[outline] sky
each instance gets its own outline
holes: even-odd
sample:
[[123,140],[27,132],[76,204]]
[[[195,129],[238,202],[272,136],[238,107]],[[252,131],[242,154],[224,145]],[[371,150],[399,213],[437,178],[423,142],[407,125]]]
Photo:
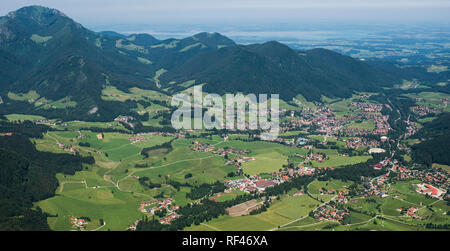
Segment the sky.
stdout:
[[217,25],[234,23],[247,24],[296,23],[333,23],[362,24],[415,24],[428,23],[441,24],[446,26],[450,25],[450,0],[297,0],[146,0],[45,0],[41,1],[35,0],[1,0],[0,9],[0,15],[5,15],[9,12],[28,5],[40,5],[58,9],[73,19],[89,28],[102,27],[112,27],[154,24],[170,26],[195,24],[210,25]]

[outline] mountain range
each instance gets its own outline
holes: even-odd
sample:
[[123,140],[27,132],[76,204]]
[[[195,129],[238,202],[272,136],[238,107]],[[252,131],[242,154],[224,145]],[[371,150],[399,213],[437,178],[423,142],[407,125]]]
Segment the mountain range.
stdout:
[[[124,115],[137,105],[135,101],[120,102],[101,99],[102,89],[109,85],[125,92],[132,87],[157,91],[170,96],[195,84],[204,84],[204,91],[222,94],[227,92],[262,93],[278,93],[283,100],[290,101],[298,94],[302,94],[308,101],[320,100],[322,96],[332,97],[349,97],[353,93],[359,91],[377,91],[401,82],[401,78],[379,67],[375,67],[365,62],[324,49],[316,49],[305,51],[294,50],[284,44],[274,41],[261,44],[241,45],[218,33],[201,33],[182,39],[172,39],[160,40],[148,34],[123,35],[112,31],[96,32],[89,30],[57,10],[39,6],[23,7],[0,18],[0,95],[2,99],[0,110],[1,114],[14,113],[44,114],[48,117],[109,121],[120,114]],[[13,99],[14,95],[29,93],[36,92],[35,96],[41,99],[56,101],[62,100],[77,104],[63,108],[41,109],[27,100]]]

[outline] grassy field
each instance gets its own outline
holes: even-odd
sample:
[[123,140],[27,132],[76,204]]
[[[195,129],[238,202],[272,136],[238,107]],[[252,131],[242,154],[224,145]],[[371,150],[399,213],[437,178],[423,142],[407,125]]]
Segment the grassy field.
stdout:
[[27,93],[17,93],[9,92],[8,94],[8,98],[13,100],[20,101],[26,101],[30,103],[32,103],[36,101],[40,96],[36,91],[32,90],[31,90]]
[[218,202],[222,202],[226,201],[231,200],[237,197],[237,196],[245,194],[245,192],[238,190],[234,190],[229,193],[223,193],[217,196],[212,197]]
[[436,199],[428,198],[427,198],[423,195],[415,191],[415,185],[423,182],[416,180],[411,180],[409,181],[402,182],[398,182],[395,184],[391,185],[392,191],[393,189],[392,195],[397,195],[399,199],[400,199],[407,202],[412,205],[419,206],[420,202],[424,205],[428,205],[436,201]]
[[[171,137],[164,137],[156,135],[144,135],[146,141],[142,142],[134,143],[127,138],[133,137],[133,135],[118,133],[103,133],[104,137],[103,139],[98,139],[97,136],[100,133],[87,131],[75,132],[67,131],[69,132],[49,132],[47,136],[53,139],[56,145],[56,141],[69,145],[78,145],[78,143],[89,143],[92,150],[98,150],[102,151],[104,155],[113,161],[134,160],[142,159],[144,157],[140,153],[143,148],[158,145],[171,140]],[[81,134],[86,135],[86,138],[78,139],[76,137]]]
[[32,121],[37,120],[44,119],[44,117],[36,115],[32,115],[18,114],[7,114],[5,116],[8,121],[23,121],[28,120]]
[[[183,188],[178,192],[172,187],[164,186],[159,190],[149,189],[141,186],[136,179],[127,179],[118,186],[110,182],[115,177],[114,172],[123,162],[110,160],[114,158],[119,158],[125,152],[135,151],[135,148],[129,148],[130,143],[127,135],[115,133],[105,133],[104,141],[96,138],[96,133],[84,131],[83,134],[88,135],[82,141],[91,143],[91,147],[80,147],[82,156],[91,152],[96,160],[96,164],[87,166],[82,170],[73,175],[56,174],[60,185],[56,191],[57,196],[39,202],[34,204],[55,217],[48,217],[48,223],[53,230],[71,230],[70,217],[88,217],[92,219],[87,226],[86,230],[124,230],[137,219],[144,215],[138,211],[140,202],[150,199],[162,192],[164,196],[173,197],[178,205],[184,205],[191,201],[185,198],[189,188]],[[79,132],[65,131],[63,132],[51,132],[42,139],[35,140],[38,150],[45,150],[55,152],[63,151],[56,145],[57,141],[65,144],[76,143]],[[170,137],[152,136],[148,141],[135,144],[140,149],[145,147],[162,143],[171,139]],[[93,149],[108,149],[112,153],[108,156],[93,154]],[[100,218],[107,223],[104,227],[100,227]],[[115,152],[116,147],[122,151]]]
[[450,173],[450,166],[441,164],[433,163],[433,167],[442,168],[440,169],[447,171],[445,172]]
[[414,99],[418,99],[416,102],[417,105],[422,105],[434,108],[444,108],[444,111],[450,111],[450,109],[448,106],[444,106],[442,102],[442,99],[446,98],[450,98],[450,95],[444,93],[438,92],[432,92],[426,91],[428,92],[421,92],[416,94],[412,93],[402,95]]
[[247,162],[242,165],[244,173],[250,175],[265,173],[271,173],[277,171],[282,168],[283,164],[287,164],[286,157],[281,154],[277,152],[272,152],[268,153],[255,155],[254,154],[255,160]]
[[[169,152],[161,151],[153,151],[148,155],[150,157],[140,162],[148,163],[148,166],[154,168],[135,168],[131,165],[124,164],[118,168],[116,172],[110,174],[115,175],[119,172],[119,175],[123,175],[123,170],[128,168],[130,174],[148,177],[152,179],[156,179],[167,176],[174,180],[182,182],[188,182],[194,184],[211,183],[217,180],[223,180],[229,172],[236,172],[236,166],[224,165],[225,159],[220,156],[205,152],[196,152],[189,149],[190,140],[186,139],[180,139],[173,142],[173,150]],[[189,172],[193,176],[185,180],[185,177]]]
[[284,196],[278,202],[276,199],[266,212],[261,213],[257,215],[251,215],[235,217],[227,215],[209,221],[197,226],[193,225],[185,230],[198,231],[209,231],[213,230],[232,231],[268,230],[275,229],[279,226],[290,222],[302,217],[307,216],[309,212],[319,205],[319,202],[305,195],[301,195],[299,196],[294,196],[290,197]]
[[314,149],[313,151],[316,153],[320,153],[325,154],[329,158],[320,162],[313,160],[311,162],[313,167],[317,167],[315,168],[322,167],[338,167],[342,166],[355,164],[365,162],[372,157],[370,155],[354,156],[348,157],[350,156],[342,156],[337,153],[337,150],[331,149]]
[[359,129],[374,130],[375,128],[375,124],[370,120],[365,120],[367,121],[359,122],[355,122],[351,123],[346,127]]
[[[74,175],[57,174],[59,185],[56,196],[34,204],[53,216],[48,218],[48,222],[53,230],[71,230],[70,217],[90,217],[91,221],[86,230],[123,230],[144,215],[138,210],[140,202],[161,196],[174,198],[175,204],[183,206],[193,202],[185,196],[190,192],[191,187],[183,186],[178,190],[167,184],[167,179],[196,185],[229,179],[227,174],[236,171],[237,167],[233,165],[225,165],[225,158],[216,154],[191,150],[192,139],[175,139],[169,147],[148,150],[148,158],[140,154],[142,149],[168,142],[174,138],[144,134],[145,142],[132,142],[129,138],[136,135],[114,132],[103,133],[103,140],[96,136],[100,133],[79,129],[93,127],[107,128],[106,123],[94,122],[70,121],[68,131],[50,131],[41,139],[32,139],[38,150],[60,153],[66,152],[58,146],[57,142],[73,146],[84,156],[92,155],[96,162],[92,165],[87,165]],[[319,188],[345,190],[352,183],[339,180],[321,181],[315,180],[307,187],[313,198],[306,195],[294,196],[282,195],[280,200],[275,200],[266,212],[255,215],[236,217],[226,215],[185,229],[206,231],[215,230],[277,230],[278,226],[287,225],[278,230],[411,230],[418,229],[417,222],[410,219],[403,219],[397,209],[422,204],[431,208],[422,207],[419,213],[425,218],[425,222],[448,223],[448,216],[444,215],[450,209],[445,203],[425,197],[414,190],[414,185],[420,181],[398,182],[392,185],[392,196],[385,198],[375,198],[375,202],[371,202],[366,198],[360,198],[348,204],[362,213],[352,212],[349,219],[350,225],[339,226],[332,222],[319,222],[307,215],[320,204],[320,200],[328,201],[335,195],[319,195]],[[251,156],[256,159],[243,164],[243,172],[248,175],[270,173],[280,169],[290,161],[297,165],[304,160],[295,156],[295,154],[305,155],[309,150],[290,147],[272,142],[239,140],[249,138],[237,134],[230,136],[225,142],[222,137],[215,135],[194,139],[223,148],[230,147],[250,151],[246,156]],[[312,152],[325,154],[328,158],[322,162],[310,161],[313,167],[338,167],[367,161],[372,156],[340,156],[336,149],[318,149],[314,148]],[[124,92],[114,89],[109,89],[105,96],[111,97],[116,93],[114,97],[124,101],[128,99],[144,99],[157,94],[135,89]],[[138,177],[149,177],[152,183],[162,184],[160,188],[148,188],[139,183]],[[10,120],[37,119],[41,117],[16,114],[10,114],[5,117]],[[243,192],[233,191],[232,193],[217,197],[216,201],[226,201],[234,198]],[[345,142],[329,136],[326,142],[333,142],[340,148]],[[370,217],[372,213],[393,217],[383,220]],[[163,108],[153,103],[150,107],[139,106],[138,109],[158,109]],[[323,136],[311,135],[312,140],[323,141]],[[292,132],[285,136],[296,136],[303,132]],[[121,128],[121,124],[110,122],[114,128]],[[159,123],[156,119],[151,118],[148,123]],[[100,226],[100,218],[106,222],[105,226]],[[79,143],[89,143],[90,146],[79,146]],[[287,194],[296,193],[295,188]],[[448,170],[448,166],[441,166],[444,170]],[[83,134],[85,138],[77,138]]]
[[308,185],[308,191],[312,194],[319,194],[319,189],[322,188],[328,190],[332,190],[332,189],[336,190],[347,191],[349,190],[345,187],[351,185],[351,183],[350,182],[346,182],[339,180],[321,181],[315,180]]
[[88,189],[81,185],[75,184],[66,184],[63,193],[57,192],[57,196],[36,203],[37,206],[41,207],[43,211],[58,216],[48,218],[48,223],[53,230],[72,230],[70,220],[71,216],[78,217],[90,217],[92,222],[87,225],[87,230],[92,230],[100,227],[99,220],[102,219],[107,223],[101,230],[124,230],[138,218],[142,217],[142,213],[138,211],[140,201],[147,199],[145,197],[122,192],[113,187],[109,187],[94,189]]
[[[103,122],[95,122],[75,121],[69,121],[68,123],[67,121],[68,127],[72,130],[79,130],[85,128],[90,128],[94,127],[99,128],[108,128],[112,127],[112,128],[121,130],[128,131],[123,125],[118,122],[114,121],[105,123]],[[112,126],[108,126],[107,124],[111,125]]]
[[125,92],[116,88],[116,87],[110,85],[106,85],[102,90],[102,99],[108,101],[119,101],[123,102],[127,100],[132,100],[136,101],[143,100],[156,100],[163,101],[170,100],[168,96],[159,92],[151,90],[146,90],[135,87],[128,89],[129,92]]

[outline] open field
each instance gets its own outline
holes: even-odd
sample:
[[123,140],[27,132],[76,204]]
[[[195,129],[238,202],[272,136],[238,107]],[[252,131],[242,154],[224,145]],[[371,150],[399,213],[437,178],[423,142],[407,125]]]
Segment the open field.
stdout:
[[435,108],[443,108],[445,112],[446,111],[450,111],[448,105],[446,107],[443,103],[441,99],[450,98],[450,95],[444,93],[438,92],[433,92],[427,91],[425,92],[421,92],[416,94],[414,93],[406,94],[402,95],[411,98],[416,99],[416,104],[430,107]]
[[346,182],[339,180],[321,181],[315,180],[308,185],[308,192],[312,194],[320,194],[319,189],[333,190],[349,191],[346,187],[350,185],[351,184],[350,182]]
[[420,206],[420,202],[424,205],[428,205],[436,201],[436,199],[431,198],[427,198],[423,195],[415,191],[415,185],[423,182],[416,180],[409,180],[411,181],[400,182],[396,182],[398,183],[392,185],[391,187],[393,191],[392,194],[398,196],[398,199],[405,201],[412,205],[416,206]]
[[240,195],[245,194],[245,192],[238,190],[234,190],[228,193],[222,193],[219,195],[217,195],[210,198],[212,199],[213,197],[215,201],[220,202],[221,202],[234,199],[235,198]]
[[17,93],[9,92],[8,94],[8,98],[18,101],[26,101],[30,103],[32,103],[39,99],[40,96],[36,91],[32,90],[31,90],[27,93]]
[[18,114],[7,114],[5,116],[8,121],[23,121],[28,120],[32,121],[37,120],[45,118],[44,117],[36,115],[32,115]]
[[440,168],[444,170],[448,173],[450,173],[450,166],[441,164],[433,163],[433,167],[435,167]]
[[347,127],[352,128],[360,129],[373,130],[375,129],[375,125],[372,121],[368,120],[367,121],[359,122],[350,123]]
[[261,154],[253,156],[255,160],[242,164],[244,173],[250,175],[265,173],[271,173],[283,168],[281,167],[285,164],[287,164],[286,157],[281,154],[277,152],[270,152],[272,153]]
[[305,216],[320,203],[304,194],[299,196],[287,197],[286,196],[282,197],[280,201],[275,200],[271,206],[269,207],[267,211],[256,215],[250,215],[235,217],[227,215],[212,220],[205,223],[197,226],[193,225],[185,230],[197,231],[213,230],[232,231],[238,231],[267,230],[275,229],[279,226],[290,222]]
[[129,92],[125,92],[116,88],[115,86],[107,85],[102,91],[102,99],[108,101],[119,101],[123,102],[127,100],[132,100],[136,101],[141,100],[149,100],[147,101],[156,100],[163,101],[170,100],[168,96],[159,92],[152,90],[146,90],[135,87],[128,89]]
[[320,153],[325,154],[329,158],[327,159],[326,159],[321,162],[314,160],[311,161],[313,167],[336,167],[354,164],[365,162],[369,159],[373,157],[369,155],[355,156],[344,156],[337,154],[337,150],[331,149],[314,149],[316,150],[312,150],[316,153]]
[[[100,227],[99,220],[102,219],[106,222],[106,226],[100,230],[124,230],[137,219],[142,217],[142,213],[138,211],[140,201],[146,198],[122,192],[113,187],[108,187],[96,189],[87,189],[83,186],[72,186],[69,188],[65,188],[62,193],[57,192],[57,196],[36,203],[37,206],[41,207],[43,211],[58,216],[48,218],[49,226],[55,230],[71,230],[70,216],[79,217],[90,217],[92,222],[87,225],[87,230],[92,230]],[[64,185],[69,187],[68,184]]]

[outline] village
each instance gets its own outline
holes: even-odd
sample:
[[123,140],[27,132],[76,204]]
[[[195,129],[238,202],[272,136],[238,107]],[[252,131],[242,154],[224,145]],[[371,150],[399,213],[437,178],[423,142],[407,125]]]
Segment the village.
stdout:
[[[175,205],[171,205],[173,204],[173,199],[171,198],[165,198],[165,199],[161,201],[155,200],[146,201],[141,203],[140,206],[139,211],[143,212],[144,213],[150,213],[150,214],[162,216],[160,220],[161,225],[162,224],[170,224],[170,222],[178,218],[180,215],[175,212],[179,209],[179,206]],[[160,214],[157,212],[162,212],[162,215],[158,215]],[[146,208],[149,207],[151,208]]]

